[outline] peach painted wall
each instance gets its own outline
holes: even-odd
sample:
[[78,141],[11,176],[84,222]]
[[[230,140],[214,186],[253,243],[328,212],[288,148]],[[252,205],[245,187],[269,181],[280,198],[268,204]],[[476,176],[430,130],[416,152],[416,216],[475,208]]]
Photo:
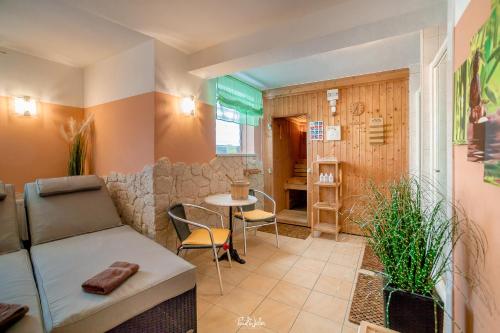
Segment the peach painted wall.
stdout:
[[93,113],[95,117],[93,137],[92,172],[103,177],[113,171],[125,173],[136,172],[142,170],[144,166],[154,163],[154,118],[155,92],[150,92],[86,108],[85,114]]
[[[500,262],[498,258],[500,251],[500,188],[483,182],[483,176],[484,168],[482,163],[467,162],[467,146],[454,146],[454,199],[463,206],[470,218],[481,226],[487,236],[488,246],[485,267],[480,269],[485,280],[485,285],[490,287],[487,297],[492,306],[495,302],[500,307]],[[464,331],[470,333],[497,332],[500,321],[500,315],[497,308],[490,312],[485,304],[481,302],[479,294],[470,287],[463,279],[455,277],[454,306],[454,316],[456,321]],[[482,26],[489,16],[491,5],[490,0],[472,0],[455,27],[454,69],[456,70],[465,60],[469,53],[469,42],[476,31]],[[454,254],[455,263],[463,268],[470,267],[477,269],[476,258],[467,257],[460,248]]]
[[196,116],[185,116],[179,112],[179,102],[180,98],[165,93],[155,92],[155,150],[154,155],[156,160],[162,157],[167,157],[174,162],[198,163],[207,162],[215,157],[215,116],[213,106],[200,102],[196,103]]
[[84,112],[82,108],[38,102],[38,117],[22,117],[14,115],[12,107],[12,97],[0,97],[0,179],[4,182],[14,184],[17,192],[23,192],[24,184],[40,178],[64,176],[67,174],[68,146],[60,134],[60,126],[71,117],[81,121]]

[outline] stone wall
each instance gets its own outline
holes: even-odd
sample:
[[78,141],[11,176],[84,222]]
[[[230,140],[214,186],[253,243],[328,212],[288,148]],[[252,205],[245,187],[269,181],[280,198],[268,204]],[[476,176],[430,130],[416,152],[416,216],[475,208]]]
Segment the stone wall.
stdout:
[[[208,207],[204,202],[204,198],[210,194],[227,193],[230,189],[226,174],[235,179],[243,179],[244,169],[259,169],[262,173],[248,176],[250,187],[256,189],[263,190],[262,162],[253,157],[231,157],[217,157],[208,163],[198,164],[172,163],[166,158],[162,158],[154,165],[145,167],[141,172],[127,175],[115,173],[110,174],[106,179],[107,185],[120,215],[124,223],[130,225],[143,234],[172,250],[176,250],[177,242],[177,237],[173,228],[167,217],[166,210],[171,206],[177,203],[190,203],[200,205],[218,211],[227,218],[228,213],[227,209]],[[189,219],[208,225],[215,225],[220,222],[217,216],[191,209],[187,211]]]

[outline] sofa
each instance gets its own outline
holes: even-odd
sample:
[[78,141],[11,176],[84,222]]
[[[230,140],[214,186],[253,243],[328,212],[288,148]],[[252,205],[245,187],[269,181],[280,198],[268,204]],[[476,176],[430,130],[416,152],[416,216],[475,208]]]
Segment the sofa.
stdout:
[[28,305],[29,311],[23,318],[8,329],[8,333],[13,333],[34,332],[32,333],[44,332],[39,298],[28,252],[27,250],[21,248],[19,232],[16,216],[15,192],[13,186],[5,184],[5,198],[0,201],[0,303],[17,304]]
[[[24,187],[27,227],[30,245],[29,254],[23,249],[27,260],[31,259],[33,269],[31,280],[35,277],[40,303],[41,322],[45,332],[196,332],[196,278],[194,266],[126,225],[122,224],[103,180],[95,176],[79,176],[39,180]],[[122,285],[108,295],[89,294],[82,290],[81,283],[102,271],[115,261],[125,261],[138,264],[141,268]],[[37,332],[28,330],[18,332]]]

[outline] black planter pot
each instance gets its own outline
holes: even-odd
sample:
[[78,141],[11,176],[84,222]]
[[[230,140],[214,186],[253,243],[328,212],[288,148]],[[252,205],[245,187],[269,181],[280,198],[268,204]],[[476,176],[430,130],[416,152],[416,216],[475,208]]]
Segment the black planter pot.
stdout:
[[[383,290],[384,298],[384,303],[386,327],[402,333],[433,333],[437,332],[441,333],[443,330],[443,312],[442,303],[435,305],[435,301],[431,298],[411,293],[393,289],[389,285]],[[387,305],[389,299],[390,294],[390,302],[388,308]],[[437,331],[434,324],[437,323]]]

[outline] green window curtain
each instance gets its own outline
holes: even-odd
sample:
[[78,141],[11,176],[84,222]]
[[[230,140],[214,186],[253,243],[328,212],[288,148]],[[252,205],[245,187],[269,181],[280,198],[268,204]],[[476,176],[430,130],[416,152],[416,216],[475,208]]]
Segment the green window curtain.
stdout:
[[217,113],[217,119],[228,121],[240,124],[255,126],[259,126],[259,121],[263,114],[263,109],[262,92],[255,88],[231,76],[217,77],[216,88],[216,99],[218,104]]

